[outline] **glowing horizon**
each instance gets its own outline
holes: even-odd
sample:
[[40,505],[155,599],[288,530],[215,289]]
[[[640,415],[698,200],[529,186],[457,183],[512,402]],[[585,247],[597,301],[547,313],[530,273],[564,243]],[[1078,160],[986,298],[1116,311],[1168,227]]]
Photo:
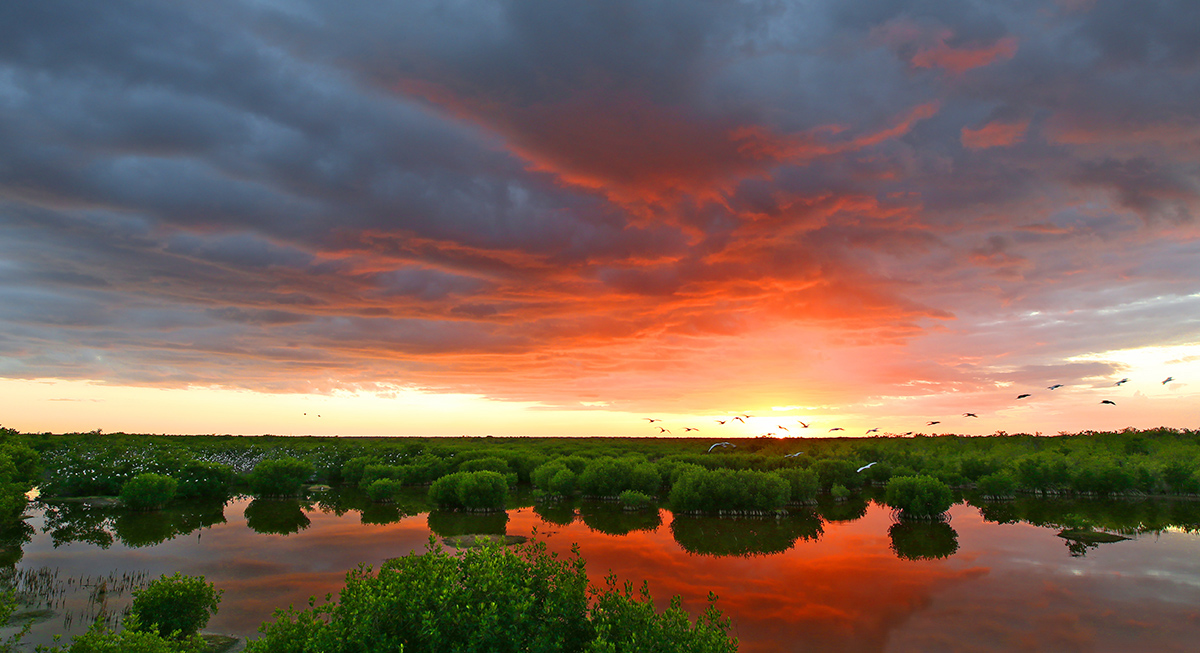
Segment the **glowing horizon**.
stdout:
[[[1196,3],[1156,0],[1157,11],[1075,0],[1012,8],[965,2],[935,11],[917,4],[822,0],[803,6],[559,2],[345,7],[341,2],[223,0],[212,7],[21,4],[0,27],[0,425],[26,431],[407,435],[655,435],[644,417],[662,417],[674,436],[735,437],[909,432],[981,434],[1200,426],[1200,171],[1200,97],[1194,81],[1200,50],[1182,25],[1200,19]],[[749,424],[715,424],[740,412],[755,415]]]

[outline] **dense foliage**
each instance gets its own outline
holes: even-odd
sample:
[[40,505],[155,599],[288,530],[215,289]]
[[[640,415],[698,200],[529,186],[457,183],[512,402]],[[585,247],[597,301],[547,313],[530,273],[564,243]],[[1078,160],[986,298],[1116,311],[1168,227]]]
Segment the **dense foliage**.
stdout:
[[935,478],[928,476],[910,476],[894,477],[888,481],[884,500],[887,505],[899,511],[902,517],[915,518],[931,518],[940,515],[948,510],[953,502],[953,495],[951,490],[946,484]]
[[129,614],[136,617],[138,627],[132,629],[156,632],[159,636],[175,639],[185,638],[195,634],[206,625],[211,615],[216,613],[222,592],[216,589],[212,583],[205,583],[203,576],[193,578],[177,572],[172,576],[163,576],[153,581],[145,588],[133,591],[133,599]]
[[630,591],[590,589],[582,560],[577,555],[566,561],[547,553],[543,543],[507,549],[490,545],[451,556],[431,543],[430,551],[386,561],[376,574],[367,566],[351,571],[337,601],[307,610],[278,611],[275,622],[263,625],[261,638],[248,644],[249,653],[333,653],[369,651],[442,652],[620,652],[647,651],[667,653],[735,651],[737,643],[726,636],[727,623],[713,607],[693,625],[675,600],[665,613],[656,613],[646,592],[635,598]]
[[429,495],[430,501],[443,510],[501,511],[505,508],[508,486],[505,477],[495,471],[477,471],[473,472],[459,472],[442,477],[430,486]]
[[710,470],[696,469],[682,475],[674,484],[669,497],[670,508],[675,512],[693,513],[722,511],[765,512],[778,510],[788,502],[790,489],[788,483],[774,473],[723,469]]
[[[651,496],[669,497],[677,482],[697,469],[774,473],[788,485],[788,503],[813,502],[812,477],[822,495],[839,485],[855,495],[863,488],[884,486],[893,476],[929,476],[953,488],[974,489],[994,499],[1024,494],[1101,496],[1200,495],[1200,431],[1158,429],[1043,437],[1025,434],[978,437],[767,438],[729,439],[736,446],[707,453],[709,441],[677,438],[311,438],[196,436],[182,437],[89,433],[61,435],[23,435],[6,428],[0,438],[0,511],[11,519],[24,509],[22,484],[37,482],[38,472],[28,473],[40,453],[47,473],[40,483],[43,496],[115,496],[126,481],[140,473],[163,473],[179,480],[179,496],[220,496],[245,487],[259,496],[297,493],[305,478],[272,488],[254,467],[269,460],[290,458],[310,464],[313,479],[367,489],[380,478],[396,482],[371,491],[376,498],[386,501],[389,488],[427,484],[460,471],[493,471],[521,484],[531,483],[546,501],[582,496],[614,498],[627,489]],[[741,510],[736,493],[716,493],[702,510]],[[10,469],[3,461],[6,454],[14,464]]]
[[300,494],[301,486],[314,474],[314,466],[310,462],[290,457],[264,460],[255,466],[248,480],[252,493],[261,497],[286,497]]
[[151,473],[142,473],[125,482],[121,488],[119,496],[123,504],[133,510],[157,510],[163,508],[174,498],[178,485],[176,480],[168,476]]

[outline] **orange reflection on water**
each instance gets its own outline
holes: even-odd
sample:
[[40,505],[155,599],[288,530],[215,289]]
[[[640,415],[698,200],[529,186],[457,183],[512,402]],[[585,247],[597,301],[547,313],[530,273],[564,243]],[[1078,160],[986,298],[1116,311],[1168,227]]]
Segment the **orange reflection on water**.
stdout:
[[[1200,570],[1195,563],[1200,536],[1169,532],[1101,546],[1073,558],[1054,530],[1028,525],[986,523],[975,508],[961,504],[952,508],[953,548],[898,549],[891,514],[873,504],[855,521],[791,521],[801,536],[788,548],[774,539],[762,548],[782,552],[746,557],[691,554],[702,541],[679,542],[684,516],[673,530],[673,516],[664,510],[661,523],[643,517],[621,522],[619,514],[593,507],[584,513],[592,522],[627,534],[611,536],[592,529],[577,514],[566,526],[545,521],[529,507],[510,511],[506,532],[542,538],[551,550],[566,556],[577,542],[593,583],[600,585],[610,570],[622,581],[647,581],[661,609],[677,593],[693,616],[703,611],[710,589],[719,595],[718,605],[732,620],[731,634],[739,638],[742,651],[1186,651],[1200,638]],[[425,513],[382,525],[364,524],[357,509],[341,514],[306,509],[307,527],[287,535],[259,534],[248,528],[243,499],[225,506],[225,522],[152,546],[131,549],[119,541],[107,549],[78,541],[55,548],[45,532],[25,545],[22,568],[59,567],[65,575],[127,570],[202,575],[225,591],[220,612],[210,621],[209,630],[249,636],[279,607],[307,605],[308,597],[338,594],[347,571],[362,563],[378,566],[385,559],[423,550],[429,539],[429,519]],[[775,537],[788,528],[771,529],[746,523],[753,537]],[[61,633],[58,623],[35,627],[35,642],[47,638],[47,627]],[[913,551],[934,551],[934,559],[914,559]],[[721,529],[687,531],[692,539]],[[725,530],[723,535],[746,538],[737,527]]]

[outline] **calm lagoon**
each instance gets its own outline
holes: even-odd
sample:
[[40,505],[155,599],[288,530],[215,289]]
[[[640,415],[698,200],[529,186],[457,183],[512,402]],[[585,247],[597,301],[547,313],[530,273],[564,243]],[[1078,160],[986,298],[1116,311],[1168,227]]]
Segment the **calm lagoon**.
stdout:
[[[431,538],[470,533],[504,533],[538,538],[566,556],[576,542],[595,584],[611,571],[621,580],[646,581],[663,606],[676,593],[694,615],[704,608],[709,590],[715,591],[743,651],[1192,651],[1200,635],[1200,502],[1170,501],[1117,502],[1024,499],[1003,504],[956,503],[947,523],[898,524],[889,510],[870,500],[820,504],[778,519],[675,517],[668,510],[629,514],[612,505],[589,502],[543,507],[518,498],[506,515],[478,516],[429,513],[418,491],[401,504],[373,505],[354,494],[315,495],[307,501],[234,499],[223,504],[191,505],[154,513],[130,513],[101,505],[68,503],[39,506],[7,553],[20,578],[38,578],[54,613],[36,623],[27,643],[49,643],[54,633],[81,633],[99,612],[117,617],[130,601],[127,587],[162,574],[203,575],[225,593],[207,631],[248,637],[277,609],[339,592],[348,569],[425,549]],[[1129,538],[1101,544],[1084,533],[1097,529]]]

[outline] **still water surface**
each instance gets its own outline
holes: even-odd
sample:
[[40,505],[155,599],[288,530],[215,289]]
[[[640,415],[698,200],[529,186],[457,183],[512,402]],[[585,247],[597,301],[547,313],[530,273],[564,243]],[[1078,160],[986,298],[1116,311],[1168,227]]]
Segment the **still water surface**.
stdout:
[[[100,609],[117,616],[130,600],[120,581],[175,573],[202,575],[225,593],[207,631],[250,637],[274,609],[339,591],[348,569],[425,549],[432,533],[439,536],[483,532],[534,536],[565,555],[576,542],[597,585],[610,570],[623,580],[647,581],[663,607],[672,594],[683,595],[685,609],[698,614],[713,589],[745,651],[1195,651],[1200,643],[1200,502],[1022,501],[1004,504],[956,504],[947,524],[897,524],[889,511],[873,502],[828,503],[779,519],[673,517],[669,511],[630,514],[603,503],[513,508],[505,515],[481,516],[429,513],[418,493],[399,505],[372,505],[351,494],[303,501],[234,499],[228,502],[137,514],[99,506],[60,504],[36,510],[20,552],[8,550],[19,572],[39,571],[62,589],[50,618],[35,625],[29,643],[47,643],[54,632],[80,633]],[[1063,526],[1101,527],[1131,539],[1092,545],[1059,537]],[[99,578],[106,578],[106,592],[96,597]]]

